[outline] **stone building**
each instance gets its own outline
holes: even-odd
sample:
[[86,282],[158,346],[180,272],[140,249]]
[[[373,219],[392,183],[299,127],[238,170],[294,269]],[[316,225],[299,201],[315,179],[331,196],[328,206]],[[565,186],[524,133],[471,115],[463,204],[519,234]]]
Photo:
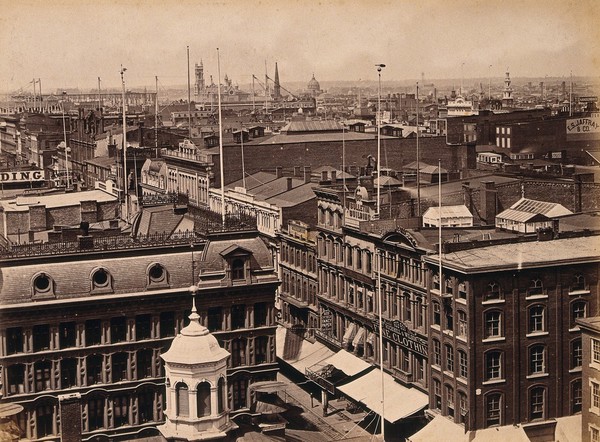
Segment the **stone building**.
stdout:
[[0,334],[1,394],[3,402],[20,404],[25,408],[16,418],[26,439],[57,441],[71,433],[80,437],[126,440],[158,435],[156,427],[165,421],[165,410],[169,410],[165,397],[165,371],[161,356],[188,322],[191,302],[188,287],[197,284],[198,323],[209,330],[225,350],[231,354],[226,363],[227,390],[224,399],[231,416],[249,410],[252,403],[250,384],[274,380],[278,369],[275,357],[275,292],[278,281],[268,249],[255,231],[231,229],[206,236],[187,233],[141,237],[94,238],[68,243],[52,251],[43,244],[29,246],[24,250],[0,251]]

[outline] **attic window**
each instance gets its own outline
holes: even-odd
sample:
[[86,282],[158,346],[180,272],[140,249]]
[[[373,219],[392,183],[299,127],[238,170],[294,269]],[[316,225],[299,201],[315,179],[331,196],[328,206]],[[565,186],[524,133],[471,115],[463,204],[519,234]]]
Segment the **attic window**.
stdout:
[[110,273],[106,269],[102,268],[98,268],[92,273],[91,280],[92,285],[91,289],[93,293],[106,293],[112,291],[112,279]]
[[158,263],[154,263],[148,267],[147,274],[147,286],[155,288],[161,288],[168,287],[168,273],[163,265]]
[[37,297],[43,297],[54,296],[54,286],[53,281],[48,275],[44,273],[40,273],[34,277],[32,283],[32,287],[33,295]]
[[231,265],[231,274],[232,280],[241,280],[245,279],[245,265],[244,260],[237,258],[239,259],[234,259]]

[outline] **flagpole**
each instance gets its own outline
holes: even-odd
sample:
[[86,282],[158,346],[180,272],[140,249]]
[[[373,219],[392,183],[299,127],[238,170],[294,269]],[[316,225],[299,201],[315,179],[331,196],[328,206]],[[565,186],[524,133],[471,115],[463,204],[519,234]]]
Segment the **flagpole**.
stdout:
[[219,127],[219,140],[220,174],[220,181],[221,211],[222,223],[223,229],[225,226],[225,211],[224,188],[224,164],[223,153],[222,130],[222,121],[221,104],[220,65],[220,61],[219,48],[217,48],[218,74],[218,81],[217,85],[218,97],[218,105]]

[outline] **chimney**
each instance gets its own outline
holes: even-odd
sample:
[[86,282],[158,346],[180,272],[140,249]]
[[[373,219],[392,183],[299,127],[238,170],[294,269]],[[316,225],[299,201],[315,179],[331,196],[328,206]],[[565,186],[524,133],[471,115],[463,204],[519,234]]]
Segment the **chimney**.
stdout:
[[331,179],[333,185],[336,182],[337,178],[337,171],[333,170],[331,172]]
[[303,175],[301,175],[301,170],[300,166],[294,166],[294,175],[295,177],[299,177]]
[[327,181],[327,171],[322,171],[321,181]]
[[276,178],[281,178],[283,175],[282,166],[277,166],[276,169]]
[[464,204],[469,210],[469,211],[473,212],[472,203],[471,190],[470,186],[470,182],[467,181],[462,183],[463,198]]
[[293,186],[293,178],[291,177],[287,177],[287,189],[288,191],[292,190]]
[[494,224],[495,220],[497,205],[497,193],[494,181],[482,181],[480,191],[480,198],[481,216],[486,224]]
[[311,181],[311,167],[309,166],[304,166],[304,182],[306,183],[310,183]]

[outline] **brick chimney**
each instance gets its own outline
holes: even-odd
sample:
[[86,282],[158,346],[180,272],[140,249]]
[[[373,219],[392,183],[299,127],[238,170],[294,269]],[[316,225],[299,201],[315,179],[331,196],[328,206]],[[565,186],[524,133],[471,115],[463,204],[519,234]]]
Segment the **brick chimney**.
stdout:
[[337,171],[333,170],[331,172],[331,179],[333,185],[336,182],[337,178]]
[[288,191],[292,190],[293,186],[293,178],[291,177],[287,177],[287,189]]
[[281,178],[283,175],[282,166],[277,166],[276,169],[276,178]]
[[309,166],[304,166],[304,182],[306,183],[310,183],[311,181],[311,167]]
[[496,189],[495,182],[491,181],[482,181],[480,189],[480,204],[481,208],[480,212],[484,222],[489,225],[495,223],[495,219],[497,206],[497,193]]

